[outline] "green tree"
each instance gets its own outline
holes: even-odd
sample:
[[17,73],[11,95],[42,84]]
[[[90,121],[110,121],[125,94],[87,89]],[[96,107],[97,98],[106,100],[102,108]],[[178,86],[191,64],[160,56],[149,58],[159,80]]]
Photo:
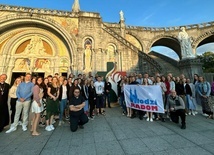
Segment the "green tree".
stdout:
[[206,73],[214,73],[214,52],[209,51],[207,52],[206,52],[203,54],[199,56],[198,56],[203,64],[203,72]]

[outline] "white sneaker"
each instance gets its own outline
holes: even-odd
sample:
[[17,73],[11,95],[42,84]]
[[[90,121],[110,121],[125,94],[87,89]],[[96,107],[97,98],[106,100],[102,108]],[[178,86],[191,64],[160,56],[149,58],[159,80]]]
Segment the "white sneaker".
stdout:
[[17,130],[17,128],[15,127],[9,127],[11,128],[4,133],[10,133]]
[[18,124],[19,125],[21,126],[22,125],[22,121],[19,121]]
[[205,113],[201,114],[206,117],[210,116],[209,115]]
[[146,113],[143,117],[145,118],[148,117]]
[[51,126],[46,126],[45,130],[48,131],[52,131],[50,127]]
[[151,117],[150,122],[153,122],[153,119]]
[[191,112],[189,112],[188,115],[191,115]]
[[150,121],[149,116],[146,121]]
[[196,111],[193,112],[196,114],[198,114],[198,112]]
[[55,129],[53,125],[50,125],[50,129],[53,130]]
[[192,115],[195,116],[195,112],[193,110]]
[[23,131],[27,131],[27,127],[24,125],[22,125],[22,129]]

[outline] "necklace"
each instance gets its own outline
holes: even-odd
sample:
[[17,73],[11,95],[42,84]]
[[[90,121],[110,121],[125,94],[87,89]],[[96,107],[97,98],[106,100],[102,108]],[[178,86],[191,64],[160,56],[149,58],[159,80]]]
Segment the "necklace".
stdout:
[[4,94],[5,84],[1,84],[0,88],[1,92],[1,96],[2,95]]

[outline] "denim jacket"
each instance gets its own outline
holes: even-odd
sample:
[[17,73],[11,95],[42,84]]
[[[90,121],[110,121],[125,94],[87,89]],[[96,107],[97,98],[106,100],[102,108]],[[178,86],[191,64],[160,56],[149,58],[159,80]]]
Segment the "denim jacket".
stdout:
[[197,88],[197,92],[198,92],[200,96],[205,95],[205,96],[209,96],[211,91],[211,87],[209,82],[205,81],[206,82],[202,82],[198,83]]

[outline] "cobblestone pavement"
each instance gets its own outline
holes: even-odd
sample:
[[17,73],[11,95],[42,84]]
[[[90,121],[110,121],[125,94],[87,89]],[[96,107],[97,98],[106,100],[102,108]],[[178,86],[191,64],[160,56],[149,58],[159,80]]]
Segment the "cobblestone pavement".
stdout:
[[41,135],[37,137],[31,136],[30,131],[23,132],[20,126],[15,132],[8,134],[4,133],[8,127],[0,135],[0,155],[8,155],[12,154],[19,155],[35,155],[39,154],[44,155],[68,155],[66,154],[73,155],[106,155],[104,154],[112,155],[137,154],[148,155],[168,155],[210,155],[214,154],[214,120],[207,119],[200,114],[193,116],[187,116],[187,129],[185,130],[180,129],[180,126],[169,121],[163,122],[159,121],[149,122],[145,120],[140,120],[137,118],[131,119],[122,115],[122,111],[120,107],[115,107],[110,109],[106,107],[106,116],[98,116],[93,120],[89,121],[84,127],[84,129],[78,129],[77,132],[73,133],[69,130],[69,126],[68,122],[59,127],[57,122],[55,125],[56,129],[54,131],[50,132],[45,131],[44,128],[39,128]]

